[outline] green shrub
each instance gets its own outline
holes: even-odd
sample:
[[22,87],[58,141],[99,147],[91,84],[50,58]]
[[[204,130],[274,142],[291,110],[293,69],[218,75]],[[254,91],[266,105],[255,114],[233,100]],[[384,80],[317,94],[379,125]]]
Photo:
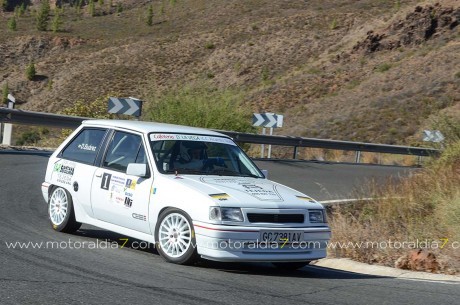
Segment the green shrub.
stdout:
[[148,99],[148,103],[149,107],[144,116],[145,120],[183,125],[224,130],[228,130],[244,132],[252,132],[255,130],[251,123],[251,119],[252,111],[242,108],[239,101],[243,100],[241,94],[229,89],[223,90],[212,89],[205,86],[200,86],[196,87],[187,87],[180,89],[172,90],[159,94],[152,94]]
[[121,3],[117,3],[116,11],[119,15],[120,14],[123,12],[123,5]]
[[54,13],[54,15],[51,26],[51,30],[55,33],[60,31],[61,30],[62,22],[63,24],[62,19],[60,13],[58,9],[56,9]]
[[96,100],[91,102],[83,101],[77,101],[74,105],[63,110],[63,114],[68,115],[86,117],[93,118],[110,119],[115,118],[115,115],[108,113],[108,100],[109,96],[115,96],[113,95],[108,95],[96,99]]
[[8,83],[5,83],[3,87],[2,98],[1,104],[7,104],[8,96],[9,92],[9,88]]
[[90,0],[89,3],[88,7],[89,13],[90,16],[93,17],[95,16],[95,4],[93,0]]
[[17,27],[16,17],[14,16],[12,16],[12,17],[8,19],[7,25],[9,30],[14,31],[16,31]]
[[391,70],[392,65],[388,63],[383,63],[376,67],[376,69],[377,71],[383,73],[381,72],[385,72],[389,70],[390,68]]
[[41,136],[39,132],[37,131],[30,131],[22,133],[21,138],[16,141],[16,145],[20,146],[27,145],[35,145],[40,139],[41,141]]
[[148,26],[152,26],[153,24],[153,6],[150,4],[148,8],[146,23]]
[[215,46],[212,42],[208,42],[205,44],[205,48],[208,49],[214,49],[215,47]]
[[36,14],[36,26],[37,30],[42,31],[46,31],[48,26],[49,16],[50,12],[50,8],[49,1],[47,0],[42,0],[38,11]]
[[36,75],[36,71],[35,66],[33,62],[31,62],[26,68],[26,72],[25,72],[27,80],[32,80],[34,79]]
[[330,30],[334,30],[338,28],[338,24],[336,19],[334,19],[330,24],[329,26]]

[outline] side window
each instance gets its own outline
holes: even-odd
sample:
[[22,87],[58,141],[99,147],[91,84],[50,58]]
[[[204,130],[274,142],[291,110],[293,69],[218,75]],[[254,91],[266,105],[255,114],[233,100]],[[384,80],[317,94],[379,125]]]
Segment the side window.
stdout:
[[93,164],[100,146],[102,143],[106,130],[96,129],[83,129],[70,143],[61,153],[62,158],[84,163],[89,164]]
[[140,136],[122,132],[116,131],[109,145],[103,164],[104,167],[118,171],[125,172],[129,163],[143,163],[147,164],[146,156],[144,147]]

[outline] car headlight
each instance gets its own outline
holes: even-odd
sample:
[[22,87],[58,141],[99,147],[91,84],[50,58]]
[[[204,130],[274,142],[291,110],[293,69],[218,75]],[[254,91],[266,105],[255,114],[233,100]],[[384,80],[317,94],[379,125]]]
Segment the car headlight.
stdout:
[[212,220],[224,221],[243,222],[243,214],[240,208],[218,207],[210,207],[209,215],[209,219]]
[[309,222],[312,223],[324,223],[326,222],[325,215],[323,210],[309,210]]

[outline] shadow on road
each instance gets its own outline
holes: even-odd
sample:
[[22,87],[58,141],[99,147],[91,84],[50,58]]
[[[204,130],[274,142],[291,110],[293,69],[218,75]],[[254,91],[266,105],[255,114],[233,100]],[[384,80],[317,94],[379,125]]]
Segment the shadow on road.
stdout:
[[368,275],[337,270],[323,267],[311,266],[307,266],[297,270],[285,270],[279,269],[268,263],[230,263],[207,261],[202,260],[196,264],[203,268],[212,268],[226,273],[230,273],[254,275],[265,276],[280,277],[303,278],[334,279],[374,279],[383,278],[383,277]]
[[[220,262],[205,260],[200,260],[193,266],[182,266],[174,265],[178,268],[194,268],[213,269],[222,272],[232,274],[242,274],[276,277],[307,278],[330,279],[377,279],[382,277],[342,271],[332,269],[323,267],[311,266],[307,266],[297,270],[285,270],[279,269],[268,263],[244,263]],[[89,238],[93,238],[110,242],[116,242],[124,248],[150,253],[153,255],[159,255],[153,244],[112,232],[95,228],[83,228],[74,233],[75,235]]]

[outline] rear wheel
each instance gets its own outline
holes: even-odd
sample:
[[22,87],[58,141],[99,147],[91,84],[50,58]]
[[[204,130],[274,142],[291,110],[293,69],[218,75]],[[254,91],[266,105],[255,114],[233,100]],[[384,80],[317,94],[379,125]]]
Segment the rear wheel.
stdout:
[[155,233],[155,237],[158,253],[167,261],[173,263],[186,265],[191,264],[197,260],[198,256],[196,248],[196,242],[193,224],[189,216],[181,210],[173,208],[169,208],[160,214],[156,227]]
[[76,231],[80,228],[81,225],[82,224],[76,221],[73,206],[72,198],[68,191],[61,187],[58,187],[53,189],[49,198],[48,205],[48,215],[52,226],[54,230],[67,233],[72,233]]
[[310,262],[311,261],[307,261],[303,262],[273,262],[272,264],[279,269],[290,270],[296,270],[301,268],[309,264]]

